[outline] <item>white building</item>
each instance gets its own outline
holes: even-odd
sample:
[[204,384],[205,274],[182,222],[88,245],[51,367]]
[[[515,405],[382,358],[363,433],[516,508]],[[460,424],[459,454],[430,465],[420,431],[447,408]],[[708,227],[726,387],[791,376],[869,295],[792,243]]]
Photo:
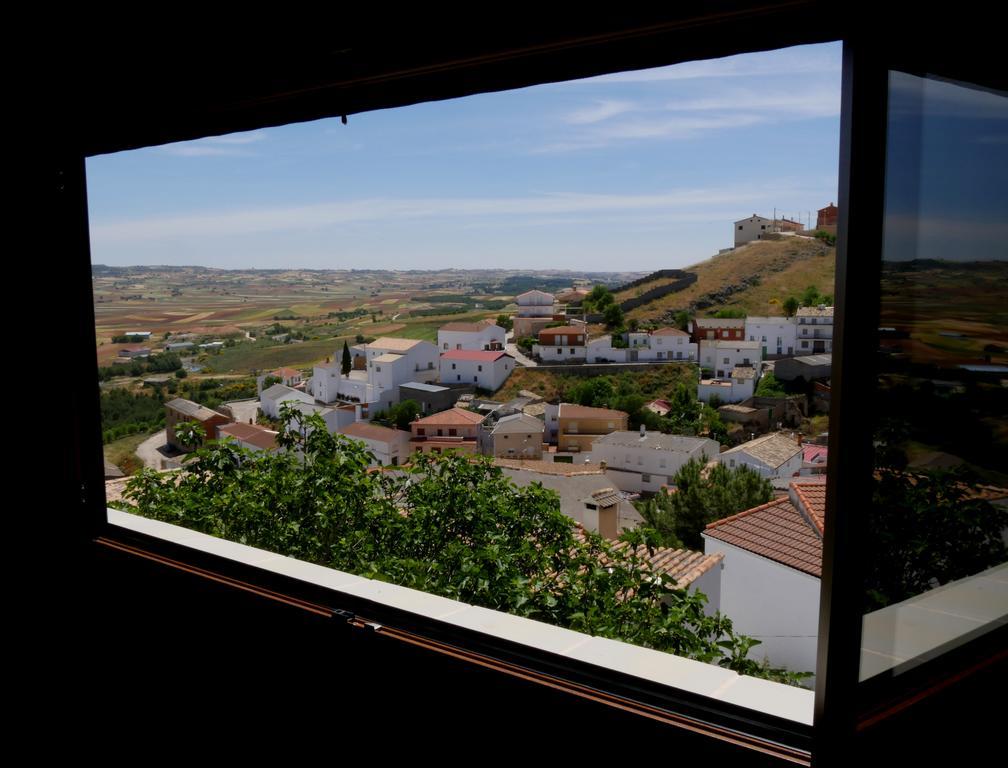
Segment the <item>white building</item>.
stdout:
[[375,455],[375,461],[371,462],[370,466],[396,466],[406,463],[410,454],[410,444],[411,432],[382,426],[366,422],[355,422],[340,429],[339,433],[364,443],[369,451]]
[[282,367],[268,372],[257,377],[257,391],[261,393],[265,379],[269,377],[278,378],[283,385],[293,388],[304,388],[297,386],[303,383],[303,377],[301,372],[295,369]]
[[738,246],[752,241],[761,239],[773,230],[773,222],[769,219],[759,216],[754,213],[751,217],[734,222],[734,246]]
[[708,525],[703,534],[705,554],[722,554],[720,606],[722,612],[731,618],[735,631],[758,639],[762,643],[750,650],[750,658],[761,660],[766,657],[772,666],[797,671],[815,672],[818,631],[820,585],[825,508],[825,482],[791,483],[788,496]]
[[257,425],[240,423],[240,422],[217,426],[217,440],[234,439],[244,448],[255,451],[272,451],[277,449],[276,437],[279,433]]
[[548,328],[539,331],[538,337],[539,343],[534,345],[532,349],[534,355],[538,356],[543,362],[585,362],[587,353],[587,335],[585,325],[568,325]]
[[716,397],[720,404],[730,404],[742,402],[754,396],[756,374],[755,369],[739,367],[732,369],[729,377],[701,379],[698,385],[698,399],[710,404],[712,397]]
[[446,324],[439,329],[437,347],[440,352],[444,352],[452,350],[499,350],[505,347],[506,331],[491,321],[474,322],[455,322]]
[[720,446],[716,441],[705,438],[680,436],[646,431],[642,428],[640,432],[619,431],[597,438],[593,443],[591,453],[593,461],[606,461],[606,472],[618,489],[629,492],[657,492],[665,485],[670,485],[676,472],[691,459],[700,460],[705,463],[720,456]]
[[803,458],[802,446],[794,440],[782,433],[771,433],[742,444],[722,453],[720,457],[721,462],[730,469],[740,466],[747,466],[756,471],[765,478],[789,478],[797,475],[802,468]]
[[729,378],[733,370],[738,367],[753,367],[756,371],[757,380],[762,359],[762,343],[754,341],[715,340],[711,341],[702,340],[699,344],[699,354],[701,367],[706,370],[713,371],[715,378]]
[[806,355],[826,353],[832,353],[833,323],[834,308],[830,306],[819,305],[818,307],[803,307],[798,310],[796,315],[797,325],[797,355]]
[[350,350],[356,362],[349,374],[344,376],[341,371],[341,351],[334,355],[332,364],[315,366],[311,382],[315,398],[323,403],[346,402],[370,404],[374,410],[384,409],[398,402],[398,386],[410,382],[432,383],[438,379],[438,353],[434,344],[419,340],[382,337],[370,343],[354,346]]
[[275,384],[261,392],[260,397],[262,412],[272,419],[280,419],[280,405],[284,402],[292,401],[293,402],[314,405],[315,399],[310,395],[281,384]]
[[540,330],[553,321],[559,310],[553,294],[537,290],[531,290],[517,296],[516,301],[518,308],[517,313],[512,317],[513,327],[513,333],[515,338],[535,336]]
[[689,334],[678,329],[669,327],[649,332],[631,332],[622,334],[622,346],[613,347],[613,335],[607,334],[597,339],[590,340],[587,345],[586,358],[588,363],[617,362],[645,362],[677,360],[682,361],[696,361],[698,356],[697,344],[692,342]]
[[781,317],[754,317],[745,318],[745,329],[746,339],[751,342],[760,342],[763,359],[772,355],[781,356],[791,356],[797,354],[797,319]]
[[490,351],[462,350],[445,351],[440,358],[440,380],[442,384],[465,383],[492,392],[497,391],[504,383],[514,369],[515,361],[513,357],[502,350]]

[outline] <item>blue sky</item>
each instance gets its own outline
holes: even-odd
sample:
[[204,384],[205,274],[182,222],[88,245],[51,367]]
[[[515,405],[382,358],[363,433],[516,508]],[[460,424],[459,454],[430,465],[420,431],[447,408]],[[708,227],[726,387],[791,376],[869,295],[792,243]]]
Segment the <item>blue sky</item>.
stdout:
[[825,44],[624,73],[349,116],[345,127],[337,118],[88,158],[87,175],[93,263],[115,265],[160,264],[245,268],[553,268],[583,270],[649,270],[691,265],[732,244],[732,222],[754,213],[803,216],[837,199],[841,45]]

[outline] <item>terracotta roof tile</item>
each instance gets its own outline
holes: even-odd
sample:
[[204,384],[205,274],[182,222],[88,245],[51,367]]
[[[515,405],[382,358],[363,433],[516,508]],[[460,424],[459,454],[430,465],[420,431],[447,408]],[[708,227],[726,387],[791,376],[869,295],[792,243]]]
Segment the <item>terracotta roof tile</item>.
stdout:
[[822,535],[808,519],[786,498],[782,498],[709,524],[704,531],[705,536],[716,539],[817,577],[821,577],[822,561]]
[[412,422],[415,424],[426,425],[471,424],[480,423],[485,417],[481,414],[455,407]]
[[[657,548],[650,554],[645,546],[638,546],[635,550],[631,550],[630,545],[624,541],[609,542],[613,549],[619,552],[627,553],[631,552],[648,561],[652,569],[658,574],[671,577],[676,583],[677,588],[685,588],[705,573],[721,563],[724,555],[720,553],[709,554],[683,549]],[[586,540],[584,529],[579,525],[575,527],[574,536],[580,541]],[[600,563],[604,566],[609,562],[607,558],[600,556]]]
[[577,418],[582,419],[601,418],[617,420],[628,418],[628,414],[622,411],[565,403],[561,403],[559,407],[558,418]]
[[277,448],[276,438],[278,433],[257,425],[247,424],[238,422],[218,427],[218,434],[231,436],[240,441],[245,442],[265,450],[272,450]]
[[405,431],[361,421],[350,424],[339,430],[339,433],[352,437],[363,439],[368,439],[388,444],[401,437],[410,438],[410,433]]
[[481,361],[493,362],[503,356],[510,356],[505,350],[451,350],[442,353],[441,358],[449,360],[458,360]]

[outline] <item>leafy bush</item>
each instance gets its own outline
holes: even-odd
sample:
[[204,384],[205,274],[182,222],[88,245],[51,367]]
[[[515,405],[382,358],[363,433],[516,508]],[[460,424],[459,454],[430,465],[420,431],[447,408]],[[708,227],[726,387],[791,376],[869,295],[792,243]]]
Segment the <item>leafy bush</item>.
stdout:
[[142,470],[129,481],[125,495],[142,515],[333,568],[596,635],[616,639],[753,674],[794,682],[801,676],[767,668],[745,657],[754,640],[735,634],[730,620],[720,614],[706,615],[704,595],[676,589],[650,567],[647,558],[652,541],[637,533],[633,547],[618,550],[596,534],[575,535],[575,523],[560,512],[558,495],[536,483],[519,489],[485,458],[475,461],[451,453],[441,456],[418,455],[397,473],[366,472],[374,456],[361,443],[327,431],[321,418],[286,408],[279,444],[288,450],[272,453],[247,451],[229,440],[199,449],[181,476]]

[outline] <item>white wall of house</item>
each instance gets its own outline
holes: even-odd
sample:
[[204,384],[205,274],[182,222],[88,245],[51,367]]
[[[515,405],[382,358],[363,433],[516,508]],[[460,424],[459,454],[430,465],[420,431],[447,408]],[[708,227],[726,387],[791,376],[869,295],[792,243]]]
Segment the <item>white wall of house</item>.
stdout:
[[627,349],[621,348],[616,348],[612,346],[612,338],[609,334],[589,341],[586,348],[586,360],[590,363],[622,363],[627,361]]
[[833,320],[832,315],[820,316],[801,316],[801,309],[797,318],[797,339],[796,356],[832,352]]
[[691,459],[701,459],[705,461],[719,457],[721,447],[715,440],[705,439],[693,449],[678,451],[657,449],[653,447],[640,447],[608,443],[603,438],[593,442],[591,454],[593,461],[605,461],[607,465],[606,472],[620,490],[631,492],[657,492],[663,485],[670,484],[672,476]]
[[730,377],[732,369],[741,366],[753,366],[759,372],[762,355],[761,343],[757,342],[725,340],[703,341],[699,345],[701,367],[712,370],[717,378],[725,378]]
[[505,344],[506,330],[496,325],[486,325],[481,331],[475,332],[439,330],[437,348],[439,352],[454,350],[484,350],[492,348],[495,343],[502,349]]
[[559,410],[559,404],[554,404],[546,403],[544,406],[544,422],[545,426],[544,433],[544,441],[555,445],[557,441],[559,424],[558,418]]
[[698,357],[698,345],[687,337],[676,335],[663,335],[659,334],[650,336],[650,346],[655,360],[685,360],[696,361]]
[[410,442],[411,433],[397,429],[395,438],[388,442],[373,439],[347,435],[348,438],[364,443],[369,451],[374,454],[375,460],[368,466],[388,466],[393,464],[400,465],[406,463],[410,455]]
[[760,342],[764,359],[767,355],[779,355],[792,356],[797,354],[797,327],[796,318],[772,317],[747,317],[745,321],[745,328],[746,340]]
[[759,639],[762,643],[750,650],[749,657],[759,660],[767,656],[772,666],[782,666],[794,671],[815,671],[818,630],[820,579],[708,536],[703,534],[705,553],[724,553],[721,577],[720,611],[731,618],[735,631]]
[[756,240],[762,239],[764,236],[772,231],[772,221],[763,217],[755,215],[748,218],[734,222],[734,245],[737,246]]
[[551,317],[554,313],[555,295],[536,290],[531,290],[517,296],[516,301],[518,308],[517,316],[524,317]]
[[493,392],[500,388],[515,369],[515,360],[510,355],[502,355],[495,360],[463,360],[442,358],[440,362],[440,381],[444,384],[453,384],[462,383],[471,384],[476,387]]
[[766,478],[790,478],[801,471],[803,461],[803,454],[800,450],[790,459],[779,467],[771,467],[763,461],[749,454],[740,446],[739,449],[721,457],[722,463],[731,468],[743,465],[750,467]]
[[352,370],[347,377],[342,374],[340,362],[315,367],[311,381],[314,397],[325,404],[345,400],[371,404],[376,408],[382,409],[398,402],[398,385],[414,381],[425,383],[436,382],[438,375],[438,354],[435,346],[429,342],[420,342],[404,352],[394,352],[380,346],[366,345],[353,346],[351,356],[361,355],[366,359],[365,370]]
[[297,391],[290,391],[274,398],[262,396],[260,401],[262,412],[272,419],[280,419],[280,404],[286,401],[290,401],[310,404],[314,404],[314,398],[310,395]]
[[697,345],[684,336],[662,335],[652,335],[645,333],[626,334],[628,344],[627,348],[613,347],[611,334],[588,341],[586,357],[588,363],[603,362],[648,362],[670,360],[697,361]]
[[753,397],[755,389],[755,377],[751,378],[728,378],[709,380],[701,380],[698,385],[698,398],[705,403],[709,403],[712,396],[716,396],[721,404],[738,403]]
[[547,362],[584,361],[587,353],[585,345],[565,346],[546,346],[535,344],[532,350],[534,355],[538,355],[542,361]]

